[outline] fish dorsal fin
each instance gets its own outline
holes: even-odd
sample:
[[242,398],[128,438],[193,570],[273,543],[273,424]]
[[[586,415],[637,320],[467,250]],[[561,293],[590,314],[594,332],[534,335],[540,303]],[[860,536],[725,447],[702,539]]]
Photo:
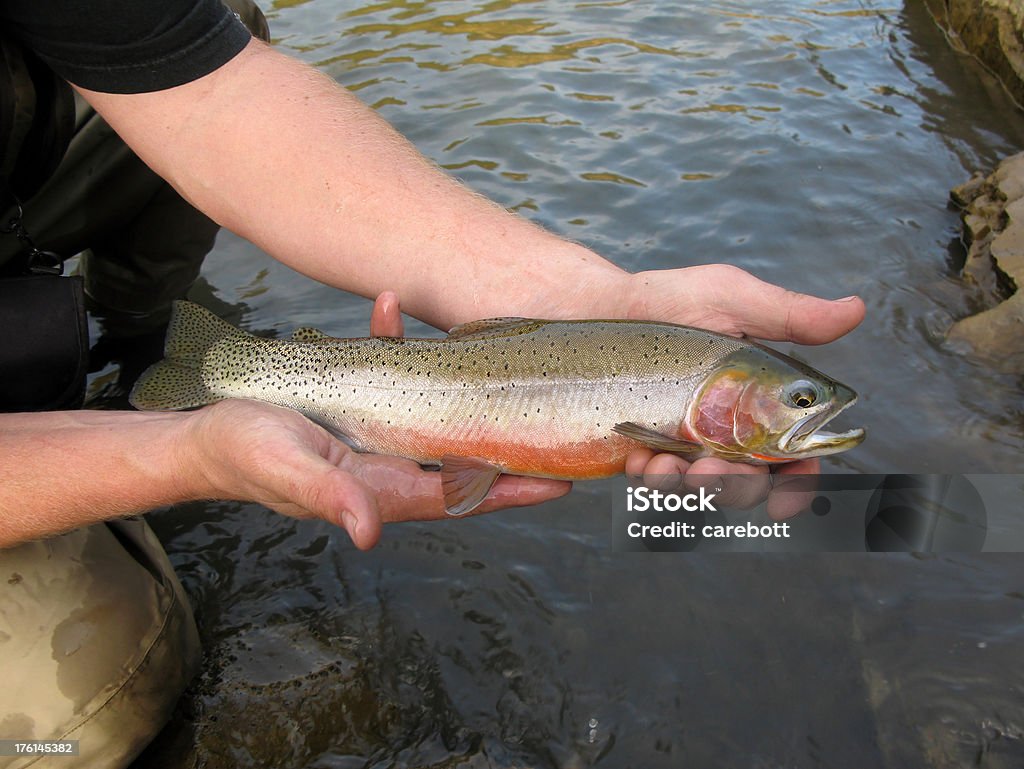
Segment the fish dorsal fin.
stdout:
[[698,443],[679,438],[673,438],[653,430],[631,422],[617,423],[613,428],[614,432],[640,442],[657,451],[678,454],[691,459],[704,452],[704,447]]
[[295,329],[291,336],[291,340],[295,342],[307,343],[314,342],[321,342],[335,339],[324,332],[315,328],[306,326]]
[[446,455],[442,457],[441,472],[442,487],[446,512],[453,516],[459,516],[471,512],[483,502],[501,472],[499,468],[480,458]]
[[516,317],[502,317],[473,321],[455,326],[449,331],[447,339],[451,341],[456,340],[460,341],[518,335],[536,329],[547,321]]

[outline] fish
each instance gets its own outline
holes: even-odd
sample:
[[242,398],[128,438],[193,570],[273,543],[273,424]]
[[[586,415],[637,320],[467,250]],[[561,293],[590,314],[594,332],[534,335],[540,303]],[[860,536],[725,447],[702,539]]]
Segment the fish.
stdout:
[[175,303],[165,342],[165,358],[145,371],[131,390],[130,401],[139,410],[187,410],[229,398],[253,399],[295,409],[359,451],[400,456],[440,470],[446,510],[454,516],[470,512],[481,503],[501,473],[569,480],[597,479],[623,473],[627,454],[642,446],[692,459],[711,456],[756,464],[774,464],[837,453],[858,445],[866,436],[863,427],[833,434],[823,427],[856,402],[856,392],[803,363],[750,340],[665,322],[625,320],[545,320],[511,317],[479,320],[454,327],[445,338],[376,337],[341,339],[312,328],[298,328],[289,339],[263,338],[239,329],[195,303]]

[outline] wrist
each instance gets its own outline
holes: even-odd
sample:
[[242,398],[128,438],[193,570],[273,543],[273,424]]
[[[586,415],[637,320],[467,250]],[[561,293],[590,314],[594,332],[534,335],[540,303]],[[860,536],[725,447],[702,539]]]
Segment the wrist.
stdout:
[[176,413],[179,421],[169,444],[170,448],[171,474],[175,481],[177,494],[181,501],[190,500],[226,499],[226,484],[221,470],[224,451],[217,445],[218,433],[215,426],[210,424],[208,409]]
[[540,263],[537,274],[526,273],[519,283],[519,296],[511,297],[509,314],[548,319],[590,319],[626,317],[626,298],[632,294],[632,275],[582,245],[562,240]]

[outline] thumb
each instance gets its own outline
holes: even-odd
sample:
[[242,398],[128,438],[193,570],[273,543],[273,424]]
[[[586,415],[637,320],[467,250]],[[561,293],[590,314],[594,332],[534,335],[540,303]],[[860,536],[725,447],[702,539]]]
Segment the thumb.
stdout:
[[373,547],[380,539],[382,524],[375,497],[360,480],[321,457],[310,458],[307,467],[299,468],[288,485],[293,489],[296,502],[312,517],[317,517],[344,528],[358,549],[367,550]]
[[315,511],[326,520],[341,526],[346,530],[355,546],[361,550],[369,550],[379,541],[382,527],[381,519],[375,498],[365,485],[350,474],[336,467],[332,467],[324,476],[324,489],[322,495],[323,511]]
[[749,336],[770,340],[783,340],[803,344],[821,344],[833,341],[855,328],[865,317],[865,305],[859,297],[852,296],[837,300],[828,300],[809,295],[797,293],[763,281],[745,272],[733,285],[719,308],[733,317],[740,329]]

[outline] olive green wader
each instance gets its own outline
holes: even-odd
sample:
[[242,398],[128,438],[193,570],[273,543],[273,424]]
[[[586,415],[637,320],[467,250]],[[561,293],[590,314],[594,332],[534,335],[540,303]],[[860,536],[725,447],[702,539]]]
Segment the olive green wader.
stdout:
[[[116,521],[0,551],[0,740],[79,740],[78,756],[0,756],[0,769],[57,767],[126,767],[166,723],[181,692],[198,669],[200,654],[198,636],[188,601],[159,542],[142,519]],[[57,170],[24,205],[25,224],[39,247],[67,256],[79,253],[91,310],[100,318],[108,334],[132,334],[154,329],[165,323],[172,300],[182,297],[197,276],[204,257],[211,247],[218,227],[184,201],[134,155],[96,113],[80,101],[76,106],[74,136]],[[250,0],[227,2],[258,37],[268,38],[265,19]],[[20,246],[14,237],[0,237],[0,268],[17,254]],[[10,148],[0,148],[10,161]]]

